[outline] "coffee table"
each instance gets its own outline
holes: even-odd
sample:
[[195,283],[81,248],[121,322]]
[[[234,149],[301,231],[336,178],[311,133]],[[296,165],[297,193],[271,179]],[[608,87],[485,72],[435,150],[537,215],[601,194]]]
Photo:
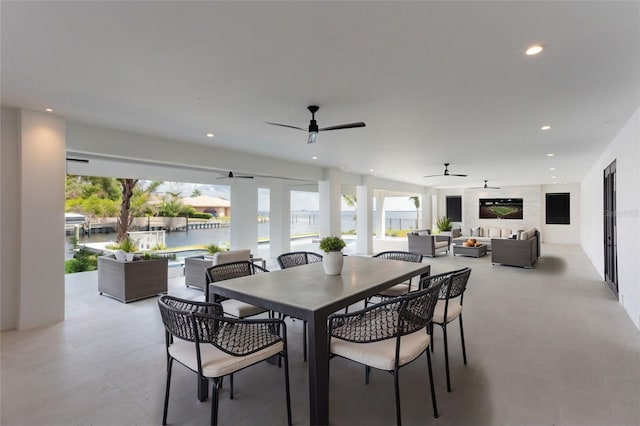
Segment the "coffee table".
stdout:
[[458,254],[460,255],[478,258],[484,256],[487,252],[487,244],[483,244],[479,246],[469,247],[461,245],[453,245],[453,254],[454,256]]

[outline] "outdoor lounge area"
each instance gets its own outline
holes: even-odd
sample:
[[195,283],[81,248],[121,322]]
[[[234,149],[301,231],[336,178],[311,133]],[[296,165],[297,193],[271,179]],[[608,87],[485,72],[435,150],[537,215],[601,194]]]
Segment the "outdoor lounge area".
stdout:
[[[453,392],[446,393],[442,332],[435,330],[433,368],[440,418],[432,418],[424,361],[415,362],[401,369],[401,393],[404,424],[511,424],[526,425],[555,424],[576,425],[593,424],[624,425],[637,424],[640,418],[640,358],[640,335],[579,248],[546,244],[534,273],[522,268],[493,268],[488,258],[471,259],[449,255],[427,260],[435,274],[469,265],[473,268],[465,297],[465,330],[468,364],[463,366],[457,323],[450,324],[449,349]],[[2,425],[65,424],[153,425],[161,422],[166,365],[163,329],[155,297],[126,305],[98,295],[96,271],[66,276],[66,321],[22,332],[2,333]],[[391,424],[395,421],[392,375],[373,370],[369,386],[364,384],[364,368],[344,359],[331,360],[330,395],[330,424]],[[273,365],[262,363],[235,375],[235,398],[230,401],[226,380],[220,398],[220,424],[286,424],[281,372]],[[208,424],[211,404],[197,402],[195,376],[185,368],[175,364],[168,424]],[[288,321],[293,424],[308,424],[307,369],[301,354],[302,321]],[[202,291],[185,287],[183,277],[169,280],[169,295],[202,301]],[[269,259],[267,268],[278,269],[275,259]]]

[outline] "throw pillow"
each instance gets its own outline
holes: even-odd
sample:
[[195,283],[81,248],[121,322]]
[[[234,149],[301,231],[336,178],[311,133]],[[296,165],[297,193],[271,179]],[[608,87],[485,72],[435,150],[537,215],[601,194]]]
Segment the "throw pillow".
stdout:
[[510,229],[504,228],[503,227],[500,231],[501,235],[500,234],[501,238],[509,238],[512,233]]
[[481,235],[480,231],[480,227],[475,227],[477,228],[472,228],[472,231],[471,236],[473,236],[480,237]]
[[500,230],[499,228],[493,228],[493,227],[489,229],[489,237],[492,238],[500,238],[501,235]]
[[468,237],[472,236],[472,229],[468,227],[463,227],[461,230],[461,236],[464,237]]

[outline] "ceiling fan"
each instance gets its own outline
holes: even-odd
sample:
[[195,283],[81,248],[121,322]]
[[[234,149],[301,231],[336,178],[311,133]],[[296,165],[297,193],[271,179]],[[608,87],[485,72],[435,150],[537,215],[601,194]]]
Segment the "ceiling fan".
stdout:
[[255,176],[247,175],[233,175],[235,174],[231,171],[229,171],[228,174],[221,176],[220,176],[215,179],[231,179],[238,178],[249,179],[253,179],[254,177]]
[[485,180],[484,181],[484,186],[478,187],[473,187],[469,189],[500,189],[500,187],[498,187],[488,186],[487,183],[489,181]]
[[426,178],[434,177],[445,176],[466,177],[468,175],[464,174],[453,174],[449,172],[448,167],[451,164],[449,163],[444,163],[445,168],[443,173],[441,174],[431,175],[424,176],[422,177]]
[[[316,142],[317,136],[319,131],[324,131],[345,129],[363,127],[367,125],[363,122],[350,123],[332,126],[321,128],[319,128],[315,119],[315,113],[319,110],[319,106],[315,105],[311,105],[306,108],[311,112],[312,116],[311,120],[308,127],[308,132],[309,133],[307,143],[312,143]],[[264,122],[267,124],[278,126],[291,128],[304,131],[307,131],[307,129],[301,127],[277,123],[269,122]]]

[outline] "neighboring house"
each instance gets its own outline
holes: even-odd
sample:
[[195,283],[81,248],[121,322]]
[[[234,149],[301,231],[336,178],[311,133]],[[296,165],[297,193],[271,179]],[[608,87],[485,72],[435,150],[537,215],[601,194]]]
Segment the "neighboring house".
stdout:
[[226,217],[230,216],[231,207],[230,206],[230,201],[217,197],[212,197],[205,195],[201,195],[196,197],[188,197],[182,198],[182,204],[193,207],[196,211],[210,213],[217,217]]

